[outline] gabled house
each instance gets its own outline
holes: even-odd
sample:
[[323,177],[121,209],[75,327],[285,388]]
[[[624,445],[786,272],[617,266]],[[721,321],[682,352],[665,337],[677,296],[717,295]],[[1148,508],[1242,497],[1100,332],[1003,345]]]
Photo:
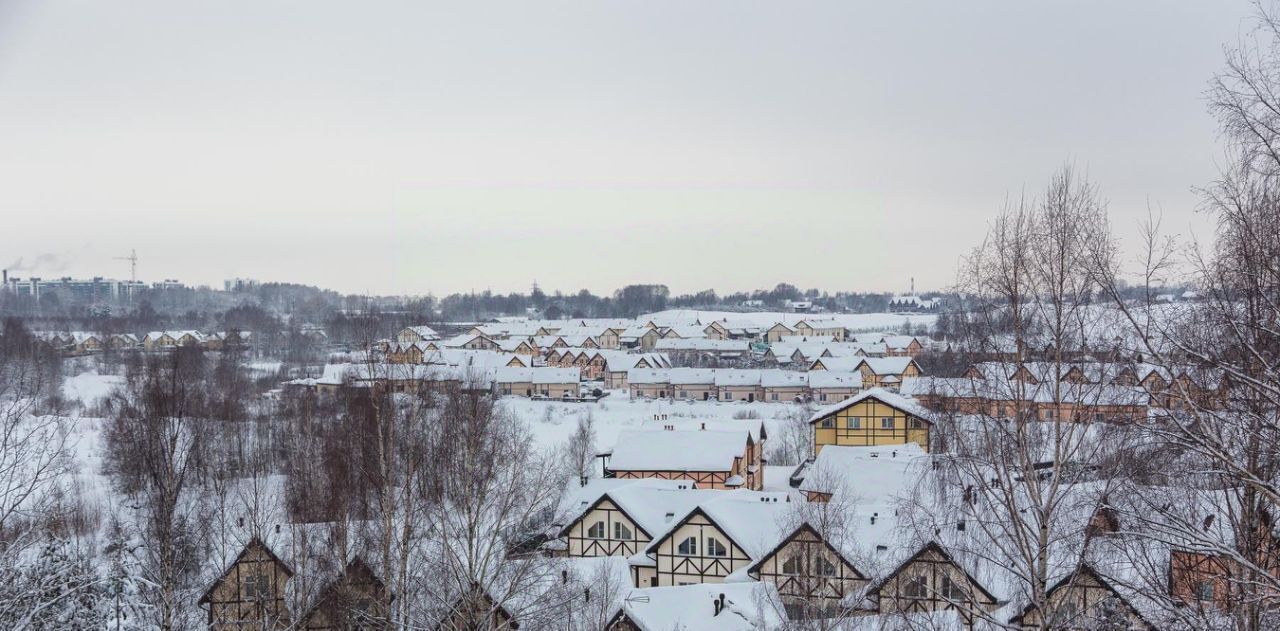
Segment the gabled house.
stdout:
[[655,535],[663,531],[676,514],[683,514],[699,503],[722,492],[696,489],[695,484],[689,481],[654,479],[624,480],[607,478],[586,481],[565,500],[560,512],[566,515],[564,526],[560,529],[553,552],[559,551],[569,557],[632,556],[644,550]]
[[293,570],[259,539],[254,537],[248,543],[234,561],[198,600],[198,606],[207,607],[208,626],[212,631],[285,629],[289,626],[289,613],[285,600],[285,585],[293,575]]
[[877,387],[896,388],[906,379],[918,377],[923,374],[921,370],[911,357],[862,357],[858,362],[855,369],[863,375],[863,388],[873,388]]
[[773,583],[786,605],[802,604],[809,608],[816,604],[820,608],[838,609],[842,601],[859,592],[870,583],[869,577],[859,570],[838,550],[825,540],[813,526],[806,521],[748,568],[748,575],[757,580]]
[[1083,564],[1047,589],[1046,596],[1048,611],[1043,611],[1033,606],[1027,606],[1009,621],[1027,631],[1045,628],[1046,623],[1050,628],[1079,629],[1124,629],[1128,631],[1149,631],[1154,628],[1124,596],[1088,564]]
[[435,631],[453,631],[463,629],[470,631],[517,631],[520,627],[519,623],[508,609],[497,602],[480,586],[474,584],[471,589],[456,597],[447,611],[443,612],[440,622],[435,626]]
[[657,534],[640,555],[631,559],[637,587],[727,582],[731,576],[747,578],[747,568],[766,555],[787,535],[784,524],[790,498],[786,493],[763,493],[743,490],[721,494],[701,503],[683,515],[677,515],[664,531]]
[[397,333],[395,340],[403,344],[410,344],[418,342],[441,340],[440,336],[433,328],[423,325],[406,327]]
[[376,574],[358,555],[348,563],[342,574],[323,588],[315,602],[301,617],[300,628],[309,631],[349,631],[384,628],[389,618],[389,606],[394,597]]
[[903,562],[885,577],[872,586],[870,595],[880,613],[918,613],[940,611],[956,611],[969,627],[984,612],[990,612],[999,608],[999,600],[953,558],[948,552],[935,542],[930,542]]
[[826,445],[867,446],[893,445],[915,443],[928,452],[932,423],[929,412],[913,400],[880,388],[872,388],[836,404],[819,409],[810,418],[809,422],[814,432],[815,457]]
[[482,335],[462,334],[441,342],[441,347],[448,348],[474,350],[499,350],[498,344],[489,337]]
[[776,323],[765,331],[765,342],[772,343],[780,341],[783,337],[797,335],[797,330],[783,323]]

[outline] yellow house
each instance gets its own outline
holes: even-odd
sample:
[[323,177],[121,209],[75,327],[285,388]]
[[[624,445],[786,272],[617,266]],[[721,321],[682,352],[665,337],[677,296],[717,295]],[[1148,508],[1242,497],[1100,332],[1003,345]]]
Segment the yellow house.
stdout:
[[897,388],[904,379],[918,377],[924,374],[911,357],[904,356],[900,357],[862,357],[855,368],[863,375],[864,388],[885,387]]
[[834,405],[819,409],[809,420],[814,432],[814,456],[826,445],[859,446],[872,446],[916,443],[927,452],[929,448],[929,436],[932,423],[928,418],[928,411],[912,400],[880,388],[872,388]]

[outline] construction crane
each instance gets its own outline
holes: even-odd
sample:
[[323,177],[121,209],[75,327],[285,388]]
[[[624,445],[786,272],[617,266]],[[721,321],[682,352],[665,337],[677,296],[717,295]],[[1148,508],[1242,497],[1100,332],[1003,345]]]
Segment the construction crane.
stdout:
[[136,249],[130,251],[131,252],[130,256],[124,257],[114,257],[114,260],[122,260],[129,261],[131,265],[131,272],[128,296],[131,303],[133,301],[136,282],[136,269],[138,258],[136,254]]

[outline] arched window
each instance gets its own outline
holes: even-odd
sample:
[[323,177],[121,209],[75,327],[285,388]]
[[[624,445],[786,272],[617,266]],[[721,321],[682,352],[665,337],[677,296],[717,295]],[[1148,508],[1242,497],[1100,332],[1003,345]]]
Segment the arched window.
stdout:
[[679,543],[677,553],[684,556],[693,556],[697,555],[697,541],[695,537],[688,537]]
[[623,540],[628,540],[632,539],[632,531],[624,524],[620,522],[614,522],[614,539]]
[[725,545],[717,539],[713,537],[707,537],[707,554],[710,556],[719,557],[723,557],[727,556],[727,550]]
[[800,555],[792,555],[785,559],[782,566],[782,573],[785,575],[790,575],[794,576],[802,574],[802,561]]
[[902,590],[905,597],[916,599],[923,599],[928,597],[928,579],[924,576],[909,577],[905,579]]
[[824,554],[815,554],[813,559],[814,565],[814,571],[817,576],[826,577],[833,577],[837,575],[837,568]]
[[597,539],[601,539],[605,538],[605,523],[602,521],[597,521],[588,528],[587,535],[590,538]]

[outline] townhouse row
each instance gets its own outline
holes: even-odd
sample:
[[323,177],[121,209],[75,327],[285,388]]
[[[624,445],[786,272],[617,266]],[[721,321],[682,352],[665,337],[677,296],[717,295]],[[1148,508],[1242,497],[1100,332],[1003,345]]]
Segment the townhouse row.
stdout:
[[775,369],[699,369],[693,368],[637,369],[627,372],[627,387],[632,398],[691,400],[798,402],[808,401],[833,402],[846,398],[865,388],[895,388],[905,380],[922,375],[919,366],[909,357],[897,358],[858,358],[854,361],[836,361],[832,358],[816,361],[809,371],[804,372]]
[[57,351],[74,355],[92,354],[110,350],[135,350],[140,349],[149,351],[168,350],[180,347],[196,347],[208,350],[219,350],[236,347],[243,348],[253,343],[253,333],[246,331],[222,331],[205,333],[197,330],[172,330],[168,331],[151,331],[141,337],[128,333],[107,334],[81,331],[65,332],[37,332],[33,335],[40,342]]

